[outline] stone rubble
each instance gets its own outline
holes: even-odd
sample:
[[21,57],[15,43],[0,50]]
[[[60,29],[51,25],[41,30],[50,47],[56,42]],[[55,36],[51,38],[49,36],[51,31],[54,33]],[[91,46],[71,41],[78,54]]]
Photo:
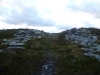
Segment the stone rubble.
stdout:
[[15,38],[7,40],[8,39],[3,39],[3,43],[0,45],[6,44],[10,46],[6,49],[13,49],[11,48],[16,49],[25,49],[23,46],[26,42],[32,38],[36,38],[41,39],[43,36],[43,32],[42,34],[43,31],[36,30],[32,29],[29,29],[25,30],[21,30],[17,33],[14,34],[14,36]]
[[15,49],[13,48],[20,49],[26,49],[24,47],[16,46],[11,46],[7,48],[10,49]]
[[96,43],[95,42],[99,39],[97,38],[98,36],[94,34],[90,34],[92,33],[87,29],[85,28],[81,28],[79,29],[74,28],[70,30],[65,31],[68,33],[65,35],[66,40],[71,41],[69,42],[74,42],[84,47],[85,48],[81,48],[81,50],[84,50],[88,53],[84,53],[84,55],[92,57],[94,57],[100,61],[100,55],[99,54],[95,54],[95,52],[100,52],[100,45],[99,45]]
[[41,74],[39,75],[55,75],[56,73],[55,68],[56,70],[56,64],[55,66],[56,62],[54,61],[45,60],[47,61],[43,63],[45,64],[43,66],[42,64],[41,70]]
[[0,50],[0,54],[2,51],[4,50]]

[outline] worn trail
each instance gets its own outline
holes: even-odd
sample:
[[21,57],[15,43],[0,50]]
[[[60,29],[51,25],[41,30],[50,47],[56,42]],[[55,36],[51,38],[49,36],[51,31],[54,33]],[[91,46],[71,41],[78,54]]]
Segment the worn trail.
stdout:
[[49,36],[46,41],[46,43],[45,47],[46,45],[45,50],[46,50],[44,54],[44,59],[41,65],[40,71],[40,75],[56,75],[56,70],[55,72],[56,68],[56,59],[54,59],[54,57],[52,53],[51,51],[50,53],[50,48],[52,37],[51,39],[51,35],[47,35]]
[[46,58],[44,60],[41,66],[41,74],[39,75],[55,75],[56,73],[55,71],[56,67],[56,61],[51,59],[52,58],[48,55],[50,54],[48,53]]

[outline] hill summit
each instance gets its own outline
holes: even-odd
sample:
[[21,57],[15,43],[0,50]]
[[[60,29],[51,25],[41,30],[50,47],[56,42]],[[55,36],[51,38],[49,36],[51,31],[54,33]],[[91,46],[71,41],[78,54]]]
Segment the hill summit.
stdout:
[[100,75],[100,34],[100,29],[94,28],[71,28],[73,29],[62,31],[64,32],[58,33],[48,33],[43,31],[32,29],[13,29],[1,30],[0,33],[0,75],[47,75],[45,74],[50,75],[48,74],[55,75]]

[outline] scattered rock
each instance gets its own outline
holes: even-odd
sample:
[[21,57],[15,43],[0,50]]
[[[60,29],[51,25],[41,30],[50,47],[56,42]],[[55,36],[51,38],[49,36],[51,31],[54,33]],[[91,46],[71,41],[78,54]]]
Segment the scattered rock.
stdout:
[[70,32],[68,29],[67,33],[69,33],[65,35],[66,39],[70,41],[72,41],[78,43],[83,46],[88,47],[89,46],[90,47],[96,40],[97,42],[97,36],[95,36],[91,35],[89,30],[83,29],[79,29],[73,28],[75,29],[71,29]]
[[90,52],[87,53],[84,53],[84,55],[88,56],[93,57],[96,55]]
[[16,46],[12,46],[8,47],[8,49],[26,49],[24,47]]
[[43,32],[42,34],[43,30],[42,32],[38,30],[30,29],[26,29],[28,30],[21,30],[17,33],[14,34],[15,38],[13,39],[8,39],[10,40],[4,39],[2,45],[4,44],[8,44],[10,47],[7,48],[9,49],[14,48],[18,49],[19,48],[24,49],[26,48],[22,47],[29,39],[30,41],[30,38],[39,38],[39,39],[43,37]]
[[96,43],[95,43],[98,39],[96,35],[93,34],[92,36],[91,32],[87,29],[83,28],[78,29],[74,28],[70,30],[67,30],[67,34],[65,35],[66,39],[67,40],[71,42],[74,42],[78,44],[83,46],[84,47],[86,48],[81,48],[81,50],[84,50],[88,53],[84,53],[84,55],[92,57],[94,57],[100,61],[100,55],[94,53],[96,52],[100,52],[100,45],[99,45]]
[[93,48],[97,51],[100,51],[100,45],[96,45],[98,46]]
[[0,54],[2,51],[4,50],[0,50]]
[[17,43],[14,41],[13,41],[9,43],[10,46],[14,45],[12,46],[16,45],[14,46],[21,46],[25,44],[23,43]]

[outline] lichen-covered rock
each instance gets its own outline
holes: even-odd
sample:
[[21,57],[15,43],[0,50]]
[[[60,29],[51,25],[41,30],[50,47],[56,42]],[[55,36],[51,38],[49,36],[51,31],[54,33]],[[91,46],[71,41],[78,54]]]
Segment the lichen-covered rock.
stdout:
[[11,46],[6,49],[26,49],[24,47],[18,46]]
[[[16,38],[12,39],[8,39],[10,40],[4,39],[2,44],[7,44],[11,46],[7,48],[23,48],[22,49],[24,48],[20,46],[22,46],[29,40],[32,38],[39,38],[39,39],[43,37],[43,32],[42,34],[43,30],[42,32],[38,30],[30,29],[26,29],[28,30],[19,30],[18,33],[15,33],[14,36]],[[19,46],[20,47],[18,47],[18,46]]]
[[0,50],[0,54],[2,51],[4,50]]
[[88,53],[84,53],[84,55],[92,57],[94,57],[100,61],[100,55],[94,53],[96,52],[100,52],[100,45],[99,45],[96,43],[95,43],[98,39],[96,35],[92,35],[90,31],[84,28],[81,28],[79,29],[74,28],[70,30],[67,30],[67,34],[65,35],[66,39],[67,40],[71,42],[74,42],[78,44],[83,46],[84,47],[86,48],[81,48],[81,50],[84,50]]
[[92,53],[84,53],[84,55],[88,56],[93,57],[96,55]]
[[25,44],[23,43],[17,43],[14,41],[13,41],[8,44],[10,45],[14,45],[21,46]]
[[94,35],[90,34],[90,31],[85,29],[74,29],[76,28],[69,30],[68,31],[67,33],[69,33],[65,35],[66,39],[67,40],[72,41],[78,43],[83,46],[87,47],[90,46],[88,47],[92,46],[92,45],[96,40],[97,42],[97,36],[92,36]]
[[96,45],[98,46],[93,48],[97,51],[100,51],[100,45]]

